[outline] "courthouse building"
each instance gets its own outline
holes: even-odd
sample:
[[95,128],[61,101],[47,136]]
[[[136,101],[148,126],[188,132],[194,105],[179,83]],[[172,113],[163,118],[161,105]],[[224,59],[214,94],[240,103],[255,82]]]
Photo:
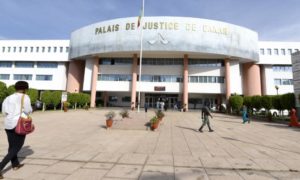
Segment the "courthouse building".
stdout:
[[[70,40],[0,40],[0,80],[10,85],[19,80],[27,80],[31,87],[40,90],[59,90],[71,92],[87,92],[91,94],[91,106],[94,107],[96,102],[103,101],[104,105],[115,106],[136,107],[138,102],[138,96],[140,92],[141,107],[147,102],[151,108],[155,106],[158,101],[164,101],[171,108],[176,102],[190,109],[203,107],[204,102],[210,102],[210,106],[214,107],[226,102],[231,94],[240,94],[245,96],[258,95],[272,95],[293,92],[293,77],[291,61],[291,54],[300,50],[300,42],[273,42],[259,41],[259,35],[254,31],[244,27],[214,20],[182,17],[144,17],[142,26],[137,28],[137,17],[110,20],[88,25],[72,32]],[[141,35],[142,37],[142,60],[140,63]],[[141,65],[141,75],[138,74]]]

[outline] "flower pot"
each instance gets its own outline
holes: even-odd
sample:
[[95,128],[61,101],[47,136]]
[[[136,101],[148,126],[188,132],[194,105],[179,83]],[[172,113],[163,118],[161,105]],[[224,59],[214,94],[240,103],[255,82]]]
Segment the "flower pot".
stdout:
[[107,118],[106,123],[107,128],[108,128],[112,127],[113,121],[112,119],[108,119]]
[[64,112],[67,112],[68,110],[69,109],[65,107],[63,108]]
[[158,128],[159,122],[158,120],[158,122],[151,124],[151,130],[154,130]]

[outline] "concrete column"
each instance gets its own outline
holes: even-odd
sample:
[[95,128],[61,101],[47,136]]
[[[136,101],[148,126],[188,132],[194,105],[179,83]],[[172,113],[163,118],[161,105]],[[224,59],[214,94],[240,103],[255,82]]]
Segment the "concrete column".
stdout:
[[93,108],[95,107],[96,96],[96,92],[97,82],[99,70],[99,58],[97,57],[95,57],[92,59],[93,63],[92,75],[91,86],[91,96],[90,107]]
[[131,96],[131,109],[134,110],[136,106],[136,92],[137,76],[137,66],[138,62],[137,64],[138,61],[137,54],[134,54],[133,58],[132,69],[132,81]]
[[[182,103],[184,109],[185,107],[187,112],[188,110],[188,55],[186,54],[184,55],[183,66],[183,104]],[[186,103],[186,106],[183,105],[185,105]]]
[[68,70],[67,81],[67,92],[71,92],[72,93],[77,92],[77,93],[81,91],[83,84],[84,73],[85,65],[85,61],[75,60],[69,62]]
[[107,107],[108,99],[108,92],[106,91],[104,92],[103,93],[103,98],[104,102],[103,100],[104,106],[105,107]]
[[246,63],[244,64],[243,65],[243,94],[246,96],[261,95],[261,82],[260,69],[259,65],[252,63]]
[[225,91],[226,95],[226,100],[228,103],[229,98],[231,94],[231,89],[230,82],[231,84],[230,79],[230,64],[229,59],[225,59],[224,61],[225,69],[225,79],[226,93]]

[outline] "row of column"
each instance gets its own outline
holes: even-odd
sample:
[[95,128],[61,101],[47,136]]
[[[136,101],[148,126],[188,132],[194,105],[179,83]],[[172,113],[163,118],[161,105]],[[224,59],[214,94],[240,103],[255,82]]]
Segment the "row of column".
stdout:
[[[243,79],[242,77],[243,85],[243,94],[247,96],[257,95],[261,95],[261,87],[260,70],[259,65],[252,63],[244,63],[243,66]],[[71,61],[69,65],[68,73],[67,86],[67,92],[78,92],[82,89],[84,72],[85,65],[84,61]],[[97,57],[92,58],[93,64],[92,68],[91,91],[91,99],[90,106],[95,107],[96,94],[97,80],[99,72],[99,58]],[[136,53],[133,57],[132,72],[131,109],[134,110],[136,106],[137,72],[138,68],[138,58]],[[185,54],[183,60],[183,100],[182,98],[183,104],[183,108],[188,109],[188,56],[189,55]],[[225,95],[227,101],[231,94],[231,86],[230,63],[230,59],[224,59],[225,75]],[[104,101],[107,101],[107,92],[105,92]]]

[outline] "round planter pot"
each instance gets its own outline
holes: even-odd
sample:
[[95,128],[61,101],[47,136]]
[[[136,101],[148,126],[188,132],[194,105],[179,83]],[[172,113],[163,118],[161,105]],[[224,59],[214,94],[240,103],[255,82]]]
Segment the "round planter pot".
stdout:
[[113,121],[112,119],[108,119],[107,118],[106,123],[107,128],[108,128],[112,127]]

